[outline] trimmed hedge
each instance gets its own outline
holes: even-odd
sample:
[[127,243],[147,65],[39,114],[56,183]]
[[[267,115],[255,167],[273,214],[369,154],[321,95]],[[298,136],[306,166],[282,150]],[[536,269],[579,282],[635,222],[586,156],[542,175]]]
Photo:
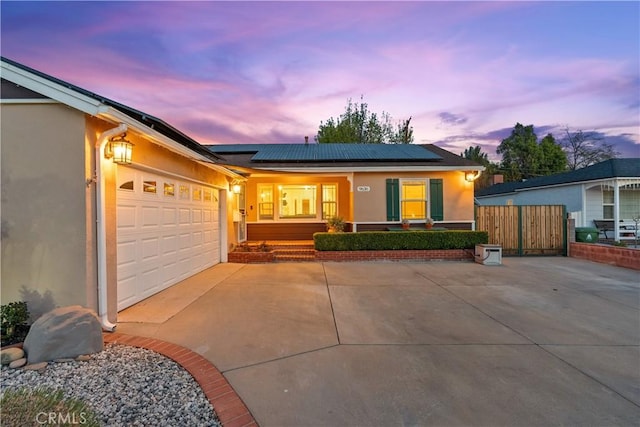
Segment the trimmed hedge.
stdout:
[[315,249],[319,251],[346,251],[369,250],[416,250],[469,249],[474,248],[476,244],[488,244],[488,232],[482,231],[450,230],[452,231],[400,231],[396,232],[380,231],[349,233],[334,233],[318,232],[313,235]]

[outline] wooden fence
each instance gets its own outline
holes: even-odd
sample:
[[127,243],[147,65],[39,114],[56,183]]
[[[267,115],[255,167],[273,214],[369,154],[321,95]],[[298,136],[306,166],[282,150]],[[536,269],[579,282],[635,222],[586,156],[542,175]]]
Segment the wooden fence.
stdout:
[[489,232],[489,243],[501,244],[503,255],[566,255],[566,210],[564,205],[518,206],[476,206],[476,229]]

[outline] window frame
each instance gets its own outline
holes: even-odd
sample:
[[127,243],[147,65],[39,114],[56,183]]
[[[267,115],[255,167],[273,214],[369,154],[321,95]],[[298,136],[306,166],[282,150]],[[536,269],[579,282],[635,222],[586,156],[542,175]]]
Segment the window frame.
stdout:
[[[418,222],[423,222],[431,216],[430,207],[430,185],[429,178],[401,178],[399,181],[399,192],[398,190],[400,220],[406,220]],[[420,183],[424,189],[424,199],[404,199],[404,185],[411,182]],[[405,214],[405,202],[421,202],[424,206],[424,217],[407,217]]]

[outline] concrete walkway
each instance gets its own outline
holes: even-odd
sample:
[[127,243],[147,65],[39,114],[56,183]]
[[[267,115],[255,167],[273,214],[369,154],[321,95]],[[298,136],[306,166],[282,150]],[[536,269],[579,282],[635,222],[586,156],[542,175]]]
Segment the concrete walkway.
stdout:
[[509,425],[636,425],[640,417],[640,277],[636,271],[564,257],[506,258],[502,267],[460,262],[397,263],[283,263],[256,265],[220,264],[119,314],[118,332],[170,341],[194,350],[213,363],[230,382],[261,426]]

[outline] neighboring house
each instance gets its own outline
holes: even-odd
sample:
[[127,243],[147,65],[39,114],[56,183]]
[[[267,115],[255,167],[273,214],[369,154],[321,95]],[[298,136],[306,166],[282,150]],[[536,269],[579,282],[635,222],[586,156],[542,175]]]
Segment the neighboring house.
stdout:
[[594,221],[606,220],[618,225],[608,234],[617,241],[622,237],[633,237],[633,233],[625,233],[621,227],[632,227],[634,217],[640,216],[640,158],[623,158],[607,160],[588,167],[565,173],[539,177],[520,182],[513,182],[495,185],[476,192],[476,200],[479,205],[543,205],[560,204],[565,206],[575,220],[577,227],[595,227]]
[[[227,230],[233,226],[227,199],[230,186],[244,179],[221,165],[219,157],[163,121],[2,57],[1,64],[1,150],[2,226],[1,266],[2,304],[25,299],[34,317],[53,307],[78,304],[97,310],[106,328],[112,328],[118,311],[217,263],[226,261],[229,242]],[[104,156],[119,153],[116,144],[124,137],[133,144],[130,164],[117,164]]]
[[[390,227],[398,227],[404,218],[416,226],[424,225],[427,217],[433,218],[438,226],[454,229],[474,229],[473,178],[478,177],[484,167],[433,145],[386,144],[248,144],[208,146],[211,151],[227,160],[226,166],[247,177],[246,184],[237,188],[240,212],[235,216],[241,225],[246,220],[246,237],[250,240],[264,240],[279,239],[296,240],[311,239],[315,231],[326,231],[326,219],[340,215],[347,221],[347,231],[385,230]],[[244,227],[240,226],[242,240]]]

